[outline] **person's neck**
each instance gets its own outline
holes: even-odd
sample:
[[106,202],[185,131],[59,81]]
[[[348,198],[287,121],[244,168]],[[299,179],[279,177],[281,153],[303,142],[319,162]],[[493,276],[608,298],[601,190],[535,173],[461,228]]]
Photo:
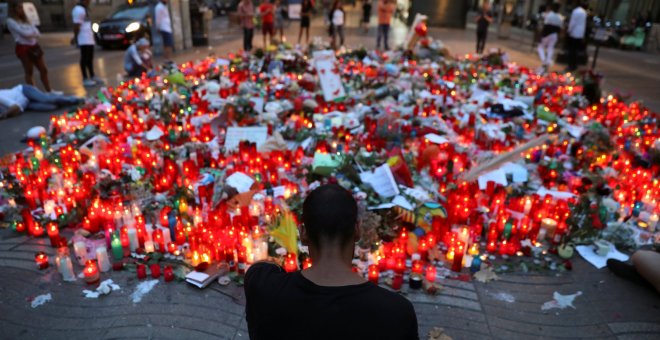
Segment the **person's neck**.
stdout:
[[303,276],[314,283],[320,286],[343,286],[360,284],[367,281],[352,271],[352,249],[328,248],[320,250],[310,248],[310,253],[312,260],[312,267],[301,272]]

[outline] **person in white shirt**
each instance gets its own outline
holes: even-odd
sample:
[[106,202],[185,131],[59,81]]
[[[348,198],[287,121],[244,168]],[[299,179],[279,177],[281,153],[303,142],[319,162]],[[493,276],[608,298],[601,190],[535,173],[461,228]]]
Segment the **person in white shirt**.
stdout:
[[538,47],[538,51],[543,67],[548,68],[552,65],[555,46],[557,42],[559,33],[563,24],[563,18],[557,12],[559,9],[559,3],[554,3],[550,6],[550,10],[544,17],[544,23],[541,35],[542,37]]
[[23,111],[27,110],[34,111],[53,111],[61,107],[76,105],[81,103],[85,100],[79,97],[59,95],[50,93],[43,92],[33,86],[26,84],[22,84],[9,89],[0,89],[0,112],[18,107],[19,111]]
[[164,49],[164,56],[166,60],[171,60],[174,43],[170,15],[169,10],[167,4],[167,0],[161,0],[155,7],[155,12],[156,26],[161,35],[163,43]]
[[151,54],[149,41],[145,38],[141,38],[133,44],[126,50],[124,58],[124,68],[129,77],[137,77],[151,69]]
[[[333,27],[332,44],[333,47],[337,48],[344,45],[345,36],[344,35],[344,31],[345,13],[343,9],[341,1],[335,1],[332,11],[332,23]],[[339,45],[337,45],[337,36],[339,36]]]
[[81,0],[73,7],[72,14],[72,20],[74,24],[74,41],[80,50],[81,55],[80,62],[80,66],[83,77],[83,86],[92,86],[103,82],[95,76],[93,62],[95,45],[94,34],[92,30],[92,25],[88,10],[90,0]]
[[583,46],[586,28],[587,14],[584,8],[584,5],[581,0],[572,12],[568,27],[568,66],[567,71],[575,71],[577,68],[577,58],[578,52]]
[[38,43],[38,38],[40,33],[36,26],[29,22],[23,8],[23,1],[16,0],[9,3],[9,18],[7,21],[7,28],[11,33],[15,41],[15,52],[24,69],[25,83],[30,85],[34,85],[33,74],[33,68],[36,67],[39,71],[42,84],[47,92],[52,91],[49,81],[48,72],[43,55],[43,51]]

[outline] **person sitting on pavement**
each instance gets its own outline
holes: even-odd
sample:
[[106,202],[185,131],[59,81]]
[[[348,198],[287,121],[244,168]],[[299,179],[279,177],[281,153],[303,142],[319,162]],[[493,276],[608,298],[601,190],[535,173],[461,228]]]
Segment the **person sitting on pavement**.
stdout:
[[660,294],[660,253],[652,250],[638,250],[631,256],[632,264],[628,264],[624,262],[614,259],[608,259],[607,266],[614,274],[630,281],[655,290]]
[[140,38],[125,51],[124,60],[124,69],[129,77],[138,77],[142,75],[142,73],[149,71],[152,67],[151,62],[151,54],[149,41],[145,38]]
[[68,96],[42,92],[36,87],[26,84],[22,84],[9,89],[4,89],[0,90],[0,116],[7,110],[16,110],[16,106],[21,112],[26,110],[35,111],[54,111],[61,107],[73,106],[84,102],[84,98],[73,96]]
[[284,339],[419,339],[416,314],[410,301],[400,295],[378,286],[353,272],[352,265],[355,243],[359,239],[357,222],[358,210],[356,201],[351,193],[337,184],[327,184],[319,187],[311,192],[304,201],[302,210],[301,241],[308,246],[313,265],[301,271],[287,273],[278,265],[267,262],[259,262],[252,265],[245,275],[246,316],[250,340],[279,338]]

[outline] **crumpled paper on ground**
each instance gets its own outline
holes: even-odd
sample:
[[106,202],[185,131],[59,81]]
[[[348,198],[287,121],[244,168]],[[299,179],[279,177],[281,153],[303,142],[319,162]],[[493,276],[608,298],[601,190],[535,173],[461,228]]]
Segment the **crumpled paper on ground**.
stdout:
[[576,297],[582,295],[581,291],[576,292],[575,294],[563,295],[555,291],[553,294],[553,300],[545,302],[540,308],[545,311],[551,309],[565,309],[566,307],[570,307],[576,309],[573,303]]
[[107,279],[99,284],[95,291],[87,290],[83,290],[84,298],[97,298],[102,295],[106,295],[113,291],[121,289],[119,285],[115,284],[112,279]]
[[47,302],[52,301],[52,297],[51,293],[47,293],[49,294],[43,294],[36,297],[32,300],[31,305],[32,308],[35,308],[44,304]]

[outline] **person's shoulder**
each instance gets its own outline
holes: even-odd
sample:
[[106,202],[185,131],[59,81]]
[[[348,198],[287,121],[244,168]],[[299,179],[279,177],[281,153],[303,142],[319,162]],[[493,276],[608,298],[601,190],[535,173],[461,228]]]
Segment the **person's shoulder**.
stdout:
[[382,305],[382,307],[390,309],[394,313],[400,313],[403,315],[410,315],[414,316],[414,309],[412,303],[406,298],[399,294],[379,286],[373,285],[373,288],[370,289],[370,292],[374,298],[384,303],[378,305],[380,309]]
[[249,267],[249,268],[245,275],[246,281],[250,280],[257,277],[264,277],[274,273],[283,273],[283,269],[279,265],[269,262],[257,262]]

